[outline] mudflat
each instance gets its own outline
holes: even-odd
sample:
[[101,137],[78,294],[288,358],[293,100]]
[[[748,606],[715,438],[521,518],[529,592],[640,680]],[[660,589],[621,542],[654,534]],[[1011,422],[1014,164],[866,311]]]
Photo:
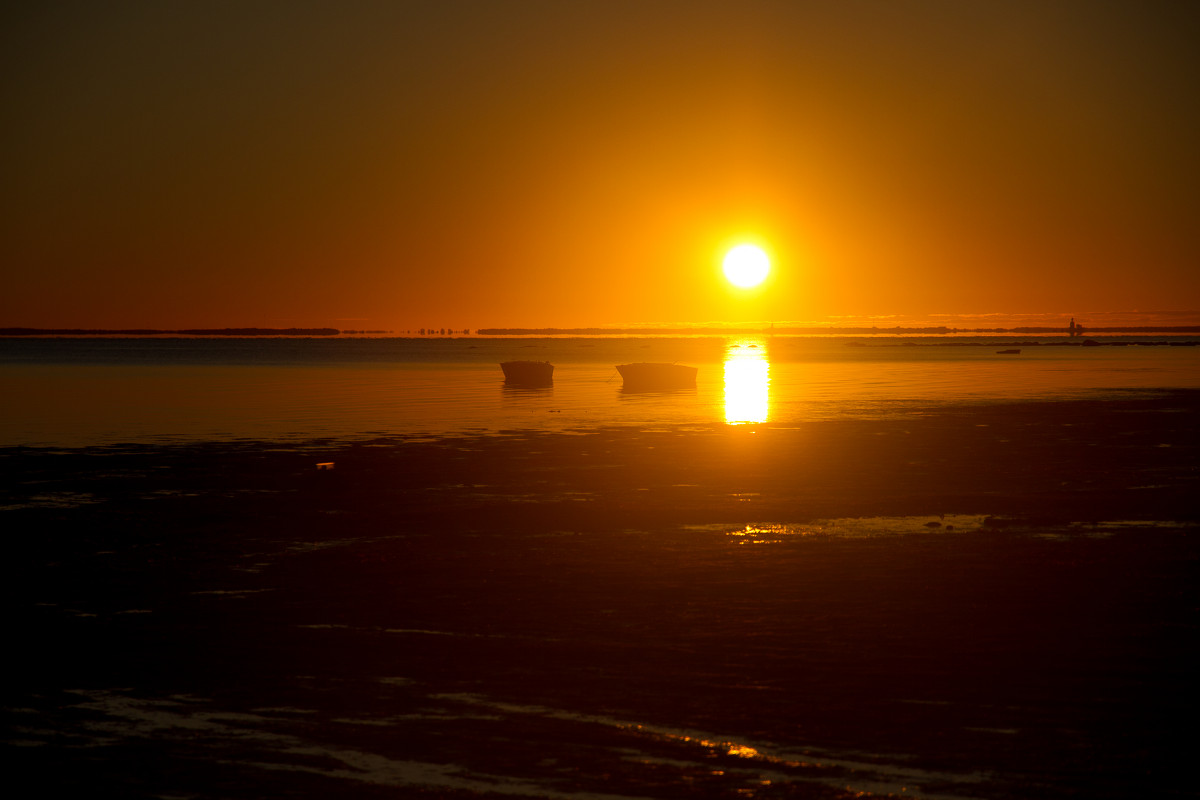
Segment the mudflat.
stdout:
[[0,451],[0,518],[8,550],[4,565],[12,675],[4,686],[5,750],[20,774],[45,791],[105,788],[125,797],[409,796],[776,797],[906,796],[1024,798],[1166,796],[1194,794],[1189,737],[1197,660],[1198,393],[1185,390],[1055,402],[982,404],[795,425],[629,428],[293,445],[243,442],[52,451],[17,448]]

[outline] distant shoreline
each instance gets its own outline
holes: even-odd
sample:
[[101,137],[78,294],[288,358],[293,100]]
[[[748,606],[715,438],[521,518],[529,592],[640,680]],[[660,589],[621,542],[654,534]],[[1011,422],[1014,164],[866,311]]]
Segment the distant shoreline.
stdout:
[[[476,336],[561,335],[692,335],[702,334],[723,335],[773,334],[780,335],[829,334],[837,335],[958,334],[1044,334],[1067,335],[1071,332],[1067,327],[960,328],[942,326],[881,328],[881,327],[858,327],[682,328],[482,328],[475,331]],[[1200,333],[1200,326],[1116,326],[1075,329],[1084,335],[1108,333],[1143,333],[1176,334]]]
[[340,330],[332,328],[232,328],[210,329],[99,329],[58,328],[52,329],[29,328],[0,328],[0,336],[67,336],[114,335],[137,336],[174,335],[250,336],[335,336],[341,334]]
[[[405,338],[457,338],[464,335],[478,337],[518,336],[644,336],[817,335],[872,336],[921,335],[925,336],[956,335],[1000,335],[1009,334],[1070,336],[1070,329],[1063,327],[962,328],[942,326],[849,327],[750,327],[704,328],[691,327],[621,328],[584,327],[576,328],[482,328],[474,330],[417,333],[385,331],[343,330],[332,328],[257,328],[126,329],[0,327],[0,337],[73,336],[116,336],[139,337],[168,336],[280,337],[333,337],[341,335],[392,335]],[[1077,334],[1070,339],[1081,344],[1088,335],[1145,334],[1172,335],[1200,334],[1200,325],[1180,326],[1111,326],[1076,329]]]

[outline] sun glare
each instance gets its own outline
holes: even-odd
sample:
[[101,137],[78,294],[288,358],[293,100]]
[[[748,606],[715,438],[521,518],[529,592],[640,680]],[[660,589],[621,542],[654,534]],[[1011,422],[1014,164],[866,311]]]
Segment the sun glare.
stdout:
[[757,286],[767,277],[770,267],[768,256],[761,248],[750,244],[744,244],[732,248],[725,256],[723,263],[723,271],[727,280],[734,285],[743,288],[751,288]]

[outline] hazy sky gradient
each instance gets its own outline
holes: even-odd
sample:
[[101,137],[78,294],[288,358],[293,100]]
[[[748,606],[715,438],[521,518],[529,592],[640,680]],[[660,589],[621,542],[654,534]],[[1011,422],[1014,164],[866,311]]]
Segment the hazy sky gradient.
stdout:
[[[4,265],[0,326],[167,327],[253,325],[396,329],[826,319],[834,316],[1195,311],[1200,308],[1200,4],[1136,2],[517,2],[241,2],[41,2],[1,12],[0,257]],[[720,252],[741,240],[759,241],[774,257],[775,276],[756,292],[731,292],[720,278]]]

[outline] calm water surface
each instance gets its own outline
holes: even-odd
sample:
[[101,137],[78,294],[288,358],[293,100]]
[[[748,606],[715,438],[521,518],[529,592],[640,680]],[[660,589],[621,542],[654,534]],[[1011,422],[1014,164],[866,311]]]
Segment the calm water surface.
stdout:
[[[246,439],[350,438],[389,435],[442,435],[522,429],[565,430],[614,425],[790,424],[817,418],[889,415],[931,405],[1017,399],[1050,399],[1100,392],[1200,387],[1200,348],[1189,346],[1067,346],[1060,337],[998,339],[794,337],[598,338],[388,339],[61,338],[0,340],[0,445],[77,446],[114,443]],[[681,362],[699,367],[696,389],[673,393],[625,392],[614,365],[638,361]],[[548,360],[557,365],[552,389],[507,388],[498,363],[510,359]],[[1104,342],[1148,342],[1148,337],[1109,337]],[[997,353],[1018,346],[1020,355]]]

